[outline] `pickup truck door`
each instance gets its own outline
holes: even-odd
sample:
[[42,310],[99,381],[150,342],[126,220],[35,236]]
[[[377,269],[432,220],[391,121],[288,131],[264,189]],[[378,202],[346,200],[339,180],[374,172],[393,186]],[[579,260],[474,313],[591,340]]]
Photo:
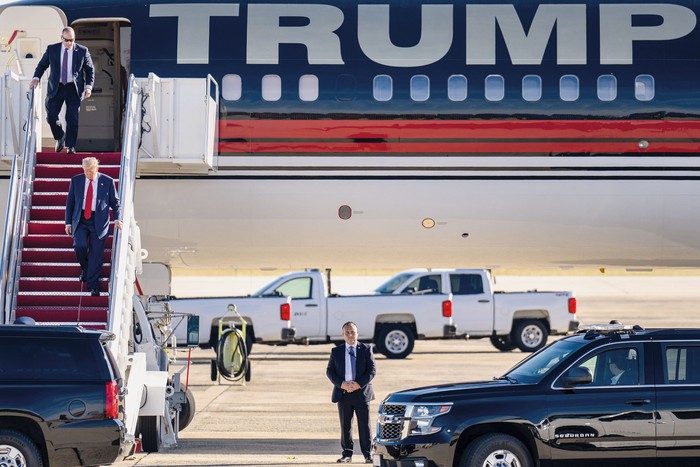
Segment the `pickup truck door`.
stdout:
[[[622,465],[640,467],[656,466],[657,457],[655,439],[657,426],[655,393],[649,372],[645,371],[645,354],[642,344],[621,342],[606,346],[580,358],[571,368],[591,372],[592,383],[578,385],[573,389],[565,387],[559,378],[552,386],[552,393],[545,399],[548,406],[547,418],[543,424],[548,426],[553,466],[565,467],[616,466]],[[622,374],[614,378],[621,369]]]
[[317,337],[321,335],[321,318],[322,311],[320,306],[321,298],[314,298],[313,278],[309,276],[300,276],[289,279],[275,288],[275,292],[282,296],[288,296],[292,298],[291,311],[291,324],[296,330],[296,338],[301,339],[308,337]]
[[657,435],[657,457],[662,465],[690,465],[697,466],[700,458],[700,399],[697,394],[700,389],[700,341],[672,341],[659,343],[661,364],[656,364],[656,379],[658,421],[656,421]]
[[484,289],[483,275],[476,273],[448,273],[448,278],[453,296],[453,321],[457,328],[457,334],[467,333],[490,334],[493,328],[493,297],[490,291]]

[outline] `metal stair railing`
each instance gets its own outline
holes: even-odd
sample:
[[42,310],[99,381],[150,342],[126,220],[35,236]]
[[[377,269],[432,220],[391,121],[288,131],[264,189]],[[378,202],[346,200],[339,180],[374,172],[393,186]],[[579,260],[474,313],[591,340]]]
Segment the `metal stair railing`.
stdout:
[[110,294],[108,324],[108,330],[116,334],[116,339],[110,342],[112,352],[116,359],[120,370],[124,373],[128,365],[127,358],[130,351],[129,344],[133,315],[133,302],[135,275],[141,272],[141,259],[140,232],[135,220],[133,202],[137,160],[141,134],[142,103],[140,97],[141,92],[132,74],[129,79],[123,137],[121,162],[119,180],[119,195],[122,213],[121,218],[123,226],[121,230],[114,228],[114,234],[110,280]]
[[28,93],[29,104],[27,113],[25,137],[21,154],[16,153],[13,158],[12,168],[0,263],[0,310],[4,323],[11,323],[14,319],[14,313],[19,276],[23,238],[27,232],[33,188],[34,173],[33,169],[36,161],[36,130],[38,123],[37,99],[35,97],[35,89],[30,89]]

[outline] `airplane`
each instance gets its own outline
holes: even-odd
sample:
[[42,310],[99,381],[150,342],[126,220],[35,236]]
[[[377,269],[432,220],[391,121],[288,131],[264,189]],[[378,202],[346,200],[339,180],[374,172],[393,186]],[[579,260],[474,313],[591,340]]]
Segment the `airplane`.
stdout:
[[361,3],[347,0],[245,1],[116,0],[64,1],[20,0],[2,2],[0,13],[0,66],[30,78],[37,60],[66,24],[76,28],[77,41],[89,47],[98,71],[93,100],[83,104],[78,150],[118,150],[123,88],[127,74],[182,79],[212,77],[218,85],[218,133],[212,167],[170,170],[140,168],[134,204],[148,260],[175,268],[265,270],[332,266],[336,271],[387,270],[421,266],[509,268],[700,268],[700,88],[697,84],[700,56],[699,3],[691,1],[630,2],[395,0]]

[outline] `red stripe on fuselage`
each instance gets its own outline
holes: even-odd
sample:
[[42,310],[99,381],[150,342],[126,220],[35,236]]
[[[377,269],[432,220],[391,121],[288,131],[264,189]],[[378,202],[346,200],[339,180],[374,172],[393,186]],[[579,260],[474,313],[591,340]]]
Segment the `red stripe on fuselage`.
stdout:
[[665,152],[686,154],[700,151],[700,120],[550,120],[526,121],[504,120],[241,120],[221,120],[219,151],[226,153],[448,153],[656,153]]

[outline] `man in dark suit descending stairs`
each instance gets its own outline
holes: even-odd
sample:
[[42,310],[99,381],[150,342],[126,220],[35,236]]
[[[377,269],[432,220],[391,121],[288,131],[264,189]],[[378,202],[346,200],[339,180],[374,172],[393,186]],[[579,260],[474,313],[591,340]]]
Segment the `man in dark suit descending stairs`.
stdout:
[[99,172],[99,161],[94,157],[85,157],[82,162],[84,173],[72,177],[70,184],[66,205],[65,220],[65,230],[68,235],[73,235],[73,246],[82,271],[80,279],[87,284],[92,296],[99,296],[98,282],[103,263],[104,248],[109,228],[109,208],[114,212],[115,226],[118,230],[122,228],[120,203],[113,178]]

